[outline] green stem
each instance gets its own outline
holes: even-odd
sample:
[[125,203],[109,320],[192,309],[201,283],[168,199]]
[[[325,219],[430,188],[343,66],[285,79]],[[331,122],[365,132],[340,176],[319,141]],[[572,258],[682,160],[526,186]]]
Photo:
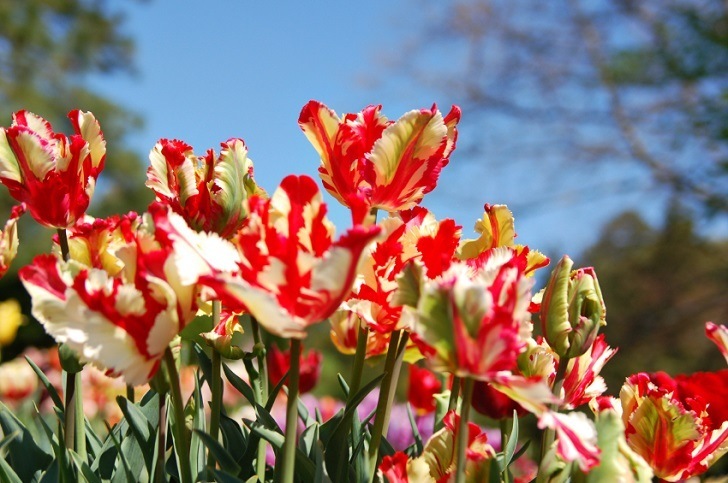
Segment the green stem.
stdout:
[[[362,376],[364,361],[366,357],[368,333],[368,329],[360,320],[357,335],[357,345],[352,370],[346,403],[347,409],[350,407],[361,385]],[[355,411],[348,411],[348,416],[341,421],[345,430],[345,437],[349,442],[349,448],[354,448],[358,446],[360,440],[363,436],[360,429],[360,424],[357,419],[354,423]],[[329,467],[329,476],[332,481],[344,481],[349,471],[348,457],[343,457],[335,464]],[[364,464],[363,457],[358,457],[353,461],[358,475]]]
[[86,462],[87,458],[86,445],[85,418],[83,407],[83,402],[82,393],[83,383],[81,379],[82,374],[80,371],[73,375],[76,389],[74,396],[75,401],[74,410],[75,414],[74,421],[75,419],[76,450],[82,461]]
[[174,445],[177,458],[179,474],[181,483],[192,483],[189,455],[190,449],[185,422],[184,405],[181,394],[179,376],[173,354],[169,346],[165,352],[164,358],[171,392],[174,420],[172,428],[174,436]]
[[[220,420],[222,409],[222,405],[223,387],[221,373],[221,367],[222,363],[220,354],[217,350],[213,349],[211,363],[212,367],[211,382],[211,413],[209,434],[213,440],[217,441],[219,436]],[[217,327],[220,322],[220,318],[221,304],[219,300],[212,301],[212,319],[213,327]],[[214,468],[215,464],[215,460],[213,452],[209,450],[208,454],[207,467]]]
[[[510,418],[501,418],[499,422],[500,427],[501,443],[501,452],[505,452],[506,447],[508,439],[510,436],[510,427],[513,425],[508,423],[513,420]],[[510,473],[508,469],[509,468],[505,468],[503,474],[503,483],[510,483]]]
[[135,393],[134,386],[126,384],[126,398],[132,403],[136,402],[135,401]]
[[75,409],[76,407],[76,380],[75,375],[69,373],[64,370],[63,372],[63,376],[65,380],[65,399],[64,422],[64,438],[66,449],[75,449],[76,413]]
[[463,383],[463,396],[461,406],[456,446],[456,483],[465,483],[466,479],[465,471],[466,461],[466,451],[468,439],[468,434],[469,430],[468,425],[474,381],[471,377],[465,377]]
[[451,391],[450,396],[448,403],[448,412],[457,409],[458,400],[461,384],[461,378],[457,376],[453,376]]
[[[164,482],[164,473],[166,450],[167,417],[166,411],[167,409],[166,405],[167,392],[159,393],[159,414],[157,450],[157,458],[155,472],[155,481],[160,482]],[[131,386],[127,386],[128,389]]]
[[397,355],[393,369],[388,396],[387,404],[385,408],[385,416],[382,434],[386,437],[388,430],[389,423],[397,386],[405,352],[409,337],[409,333],[403,331],[400,337],[398,348]]
[[394,368],[396,361],[401,331],[397,330],[392,333],[385,361],[384,374],[380,388],[379,396],[375,414],[375,419],[369,449],[369,454],[370,482],[374,481],[379,455],[379,448],[384,430],[386,415],[386,406],[389,399],[389,393],[391,390]]
[[[254,341],[256,347],[258,366],[258,379],[259,377],[258,390],[259,403],[263,406],[267,405],[269,386],[265,347],[262,342],[261,331],[258,321],[255,317],[251,317],[251,324]],[[266,453],[267,441],[260,437],[258,444],[256,460],[256,474],[259,482],[265,481],[266,463]]]
[[361,383],[364,362],[366,358],[367,345],[369,329],[364,324],[360,322],[358,331],[357,344],[349,387],[349,395],[348,400],[350,401],[359,390]]
[[292,483],[294,479],[296,441],[298,417],[297,406],[299,379],[299,368],[301,348],[301,342],[297,339],[291,339],[290,366],[288,381],[288,396],[286,418],[286,425],[283,452],[283,460],[282,483]]
[[[556,362],[557,367],[553,385],[553,394],[559,398],[562,389],[568,363],[568,358],[564,357]],[[550,428],[546,428],[542,434],[541,451],[541,463],[555,439],[555,431]],[[555,403],[550,405],[550,411],[556,411],[560,407]]]
[[[66,449],[77,449],[76,442],[76,433],[78,428],[77,419],[78,412],[77,409],[77,381],[80,382],[80,375],[78,380],[74,374],[70,374],[63,369],[62,374],[65,384],[65,399],[64,422],[64,438]],[[58,228],[57,233],[63,261],[68,262],[70,258],[70,252],[68,242],[67,234],[65,229]],[[84,417],[81,417],[82,422]]]
[[68,262],[70,258],[70,253],[67,235],[66,230],[59,228],[57,232],[59,240],[59,245],[61,250],[61,254],[64,262]]

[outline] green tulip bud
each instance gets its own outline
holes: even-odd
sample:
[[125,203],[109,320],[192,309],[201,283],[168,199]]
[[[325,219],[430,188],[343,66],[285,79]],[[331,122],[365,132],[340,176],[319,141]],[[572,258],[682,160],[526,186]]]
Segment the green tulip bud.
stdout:
[[564,256],[554,269],[543,296],[540,315],[543,334],[548,343],[560,358],[573,358],[584,354],[592,345],[599,331],[599,327],[606,324],[606,311],[596,274],[592,267],[584,268],[572,271],[573,262],[568,256]]

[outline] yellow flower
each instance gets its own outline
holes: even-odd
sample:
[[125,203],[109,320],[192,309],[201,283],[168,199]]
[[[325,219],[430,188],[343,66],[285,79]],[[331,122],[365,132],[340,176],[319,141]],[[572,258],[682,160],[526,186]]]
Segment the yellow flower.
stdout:
[[24,320],[20,305],[16,299],[10,299],[0,303],[0,346],[6,346],[12,343],[16,336],[19,326],[23,324]]

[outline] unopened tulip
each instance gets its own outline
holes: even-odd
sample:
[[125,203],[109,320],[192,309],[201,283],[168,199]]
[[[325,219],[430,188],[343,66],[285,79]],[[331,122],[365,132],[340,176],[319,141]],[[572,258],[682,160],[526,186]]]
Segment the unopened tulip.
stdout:
[[553,270],[541,303],[541,320],[543,333],[550,347],[562,358],[571,358],[579,356],[591,348],[601,326],[606,325],[606,310],[594,269],[590,267],[571,271],[573,263],[569,256],[564,256]]

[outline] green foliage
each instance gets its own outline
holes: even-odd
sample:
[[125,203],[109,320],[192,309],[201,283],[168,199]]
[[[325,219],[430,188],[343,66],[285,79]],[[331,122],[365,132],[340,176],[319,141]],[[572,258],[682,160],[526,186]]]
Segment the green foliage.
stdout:
[[725,365],[720,354],[704,335],[704,322],[708,320],[727,320],[728,311],[724,303],[728,282],[728,242],[703,239],[696,235],[693,219],[677,205],[673,205],[662,227],[653,230],[637,214],[629,212],[618,216],[603,229],[599,241],[584,254],[584,264],[593,265],[596,269],[607,306],[607,325],[603,330],[611,346],[619,348],[619,352],[605,367],[602,373],[611,391],[617,393],[626,376],[638,372],[663,370],[671,374],[720,369]]

